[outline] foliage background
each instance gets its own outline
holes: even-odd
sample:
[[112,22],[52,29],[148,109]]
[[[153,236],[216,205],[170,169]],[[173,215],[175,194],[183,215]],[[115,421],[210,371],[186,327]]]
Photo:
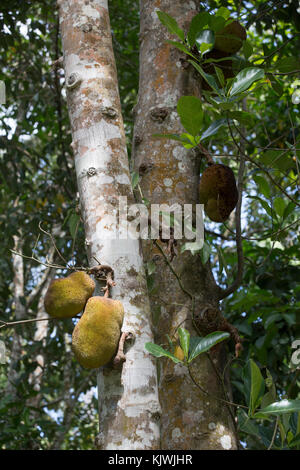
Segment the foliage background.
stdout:
[[[65,258],[76,265],[86,265],[83,229],[78,211],[78,199],[71,147],[71,139],[65,100],[63,72],[52,64],[61,56],[57,12],[50,0],[31,2],[3,1],[0,16],[1,79],[6,83],[7,104],[1,106],[0,159],[0,225],[3,235],[0,250],[0,289],[1,321],[14,321],[16,312],[13,259],[10,250],[15,247],[15,235],[21,240],[23,253],[30,257],[34,246],[36,256],[44,261],[51,248],[51,240],[42,232],[36,244],[40,221],[48,232],[60,231],[55,243]],[[271,184],[264,173],[252,164],[248,164],[243,211],[243,244],[246,263],[243,283],[239,290],[223,302],[224,315],[238,328],[244,339],[244,352],[237,362],[233,357],[232,345],[228,344],[234,401],[245,405],[247,397],[242,372],[246,359],[253,358],[266,377],[267,369],[272,376],[280,397],[298,398],[299,372],[290,363],[293,340],[299,338],[300,294],[300,241],[296,207]],[[21,353],[16,362],[0,365],[0,444],[2,449],[91,449],[97,430],[97,404],[93,388],[96,383],[96,372],[85,372],[72,358],[69,342],[73,327],[73,320],[50,322],[45,341],[33,341],[36,324],[32,323],[14,328],[1,328],[0,339],[5,342],[9,358],[15,339],[14,330],[21,339]],[[276,83],[270,79],[268,85],[254,91],[247,101],[248,111],[254,118],[241,126],[248,140],[245,150],[254,157],[286,188],[293,198],[297,199],[299,183],[298,161],[299,151],[292,149],[299,147],[299,106],[292,103],[292,95],[300,84],[296,71],[299,67],[299,2],[268,2],[213,1],[200,3],[203,8],[213,12],[222,5],[228,7],[248,29],[248,35],[254,55],[272,56],[264,64],[268,70],[275,70]],[[124,120],[130,157],[133,114],[138,88],[139,13],[137,1],[110,0],[109,4]],[[224,285],[226,275],[234,275],[236,267],[235,245],[233,241],[234,222],[230,220],[226,225],[207,224],[206,242],[219,283]],[[46,268],[29,259],[24,261],[24,294],[19,300],[24,308],[24,318],[33,318],[37,315],[42,275]],[[250,430],[243,427],[240,435],[243,445],[250,449],[265,448],[271,440],[274,424],[263,421]],[[229,155],[222,162],[236,168],[234,144],[228,130],[222,129],[207,145],[214,154]],[[40,352],[46,357],[40,391],[35,391],[28,378],[37,366],[36,357]],[[7,394],[7,378],[11,366],[18,375],[11,394]],[[217,116],[218,110],[205,113],[208,126]],[[34,298],[28,298],[35,287],[39,287]],[[274,444],[281,445],[279,437]]]

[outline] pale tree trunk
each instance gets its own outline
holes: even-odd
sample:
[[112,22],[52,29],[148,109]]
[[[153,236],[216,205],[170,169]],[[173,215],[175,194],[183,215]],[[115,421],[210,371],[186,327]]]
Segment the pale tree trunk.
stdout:
[[[148,0],[141,0],[140,55],[140,75],[138,103],[135,110],[134,149],[133,153],[136,171],[141,175],[140,185],[143,196],[153,204],[196,204],[199,175],[199,156],[193,151],[187,151],[178,142],[164,139],[154,139],[151,135],[159,133],[183,133],[176,111],[177,100],[183,95],[199,95],[199,91],[192,67],[186,67],[186,57],[164,40],[177,38],[170,36],[157,17],[156,10],[164,11],[176,19],[180,26],[185,30],[191,19],[197,13],[195,3],[178,0],[163,0],[159,2]],[[233,412],[223,403],[212,397],[225,398],[217,372],[223,374],[225,359],[223,347],[217,347],[210,360],[207,356],[201,356],[193,363],[192,372],[198,384],[209,393],[203,394],[191,380],[186,368],[167,359],[161,360],[162,368],[160,375],[159,394],[162,408],[161,431],[161,449],[235,449],[237,445],[235,434]],[[150,295],[151,308],[155,318],[156,342],[167,345],[166,334],[172,337],[177,325],[187,328],[192,335],[197,335],[191,320],[192,303],[190,297],[183,292],[161,253],[152,243],[146,242],[144,246],[145,261],[153,261],[156,266],[154,289]],[[180,278],[183,285],[195,298],[195,313],[200,312],[208,306],[213,310],[218,308],[219,289],[214,280],[209,264],[203,265],[198,255],[192,256],[190,252],[183,252],[172,261],[172,266]],[[178,248],[180,254],[180,242]]]
[[153,341],[150,323],[150,309],[142,258],[139,242],[131,239],[119,240],[104,239],[112,233],[112,221],[113,209],[118,210],[119,196],[127,196],[129,204],[133,200],[119,96],[116,70],[112,46],[107,0],[97,0],[92,3],[87,3],[83,0],[73,1],[62,0],[58,2],[63,47],[68,106],[71,125],[76,171],[90,265],[96,265],[95,257],[103,264],[108,264],[114,269],[116,286],[112,290],[112,297],[123,302],[125,313],[123,331],[131,331],[135,336],[135,341],[127,351],[126,360],[120,373],[107,367],[100,371],[98,375],[100,433],[97,440],[97,447],[104,449],[155,449],[159,447],[159,429],[158,420],[160,412],[157,389],[157,383],[155,361],[144,351],[144,344],[148,341]]
[[[14,274],[13,283],[13,291],[14,307],[15,313],[14,317],[17,322],[24,319],[26,309],[21,299],[24,298],[24,265],[22,256],[20,256],[13,254],[12,257],[13,270]],[[10,354],[10,363],[7,378],[8,379],[6,393],[16,398],[16,383],[19,377],[18,368],[18,363],[21,357],[22,351],[22,337],[18,330],[19,329],[14,329],[12,340],[12,348]],[[19,236],[15,235],[13,236],[14,244],[14,250],[21,253],[23,244],[22,240]]]

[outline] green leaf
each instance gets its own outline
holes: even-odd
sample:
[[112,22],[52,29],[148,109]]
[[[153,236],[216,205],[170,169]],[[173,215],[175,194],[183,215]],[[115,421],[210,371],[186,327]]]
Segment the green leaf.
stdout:
[[165,42],[172,45],[181,51],[190,56],[194,58],[195,60],[195,56],[189,51],[185,45],[180,42],[173,41],[169,40],[166,40]]
[[216,134],[222,126],[227,126],[227,122],[226,119],[220,119],[215,121],[201,134],[201,140],[203,140],[206,138]]
[[258,200],[261,204],[262,206],[271,218],[273,218],[273,211],[270,205],[265,201],[259,197],[257,196],[246,196],[250,199],[254,199]]
[[132,187],[134,190],[135,188],[138,184],[140,179],[139,173],[135,172],[133,172],[131,181]]
[[203,338],[198,336],[197,341],[194,337],[193,344],[193,348],[190,352],[188,360],[189,363],[193,360],[199,355],[207,351],[220,342],[230,337],[230,334],[226,332],[217,331],[208,335]]
[[215,64],[214,66],[216,73],[217,76],[220,84],[222,88],[223,87],[225,86],[225,80],[224,75],[222,69],[218,67]]
[[211,16],[209,24],[209,27],[215,32],[217,32],[223,29],[225,25],[226,21],[222,16]]
[[299,63],[299,59],[295,57],[287,57],[279,60],[275,63],[275,66],[278,71],[282,73],[287,73],[295,71],[300,69]]
[[145,349],[151,354],[156,357],[162,357],[164,356],[169,358],[173,360],[173,362],[178,363],[183,362],[178,359],[171,353],[160,346],[156,344],[149,342],[145,344]]
[[203,113],[201,100],[196,97],[192,96],[182,96],[178,101],[177,105],[177,109],[181,122],[183,126],[191,135],[196,136],[199,132],[202,126],[203,118]]
[[300,445],[300,433],[298,434],[294,437],[293,438],[289,443],[289,447],[294,447],[298,445]]
[[220,16],[224,18],[226,21],[230,16],[230,12],[227,8],[223,7],[220,7],[217,11],[215,15],[216,16]]
[[74,212],[70,215],[69,221],[68,219],[68,224],[70,232],[72,238],[75,239],[77,233],[78,227],[78,225],[80,221],[80,216]]
[[262,396],[264,392],[265,387],[265,383],[259,368],[256,364],[251,358],[250,360],[251,380],[250,403],[250,410],[251,414],[253,413],[259,404],[260,399]]
[[208,25],[210,17],[210,14],[207,12],[201,12],[192,18],[190,25],[190,27],[187,35],[189,43],[191,47],[195,44],[195,40],[198,33],[202,31],[204,27]]
[[188,358],[189,349],[190,341],[190,334],[186,329],[182,328],[178,328],[178,333],[181,347],[184,353],[185,358]]
[[211,249],[210,245],[205,242],[203,244],[202,251],[201,249],[200,254],[201,260],[203,264],[206,264],[210,256],[211,250]]
[[179,28],[179,27],[175,19],[170,16],[166,13],[161,11],[157,11],[157,14],[159,19],[164,26],[166,26],[169,32],[176,35],[177,35],[183,42],[185,38],[183,30]]
[[279,97],[282,96],[284,90],[283,85],[284,84],[273,75],[272,74],[269,78],[272,88],[274,91]]
[[267,180],[263,177],[258,175],[254,175],[253,178],[258,187],[258,192],[263,194],[268,200],[270,196],[270,187]]
[[254,82],[264,78],[264,70],[258,68],[251,67],[243,69],[241,72],[239,72],[232,82],[232,86],[230,91],[229,96],[233,96],[238,94],[248,89]]
[[290,202],[286,207],[283,215],[283,219],[286,219],[294,210],[296,206],[293,202]]
[[221,91],[219,88],[215,79],[212,75],[205,73],[203,69],[195,62],[191,60],[188,61],[196,68],[196,69],[200,74],[206,81],[211,87],[214,91],[215,90],[218,95],[221,96]]
[[253,51],[252,45],[251,44],[248,40],[244,40],[243,42],[242,51],[243,49],[243,54],[246,60],[252,55]]
[[[266,415],[279,415],[287,413],[300,412],[300,400],[291,400],[285,399],[278,402],[273,403],[268,406],[265,408],[259,410],[257,414],[262,413]],[[253,416],[256,417],[256,414]]]
[[153,261],[149,261],[148,263],[147,261],[147,269],[148,275],[149,275],[153,274],[156,270],[156,265]]
[[253,434],[251,435],[257,436],[258,434],[258,427],[253,419],[249,418],[249,417],[244,410],[240,409],[237,410],[238,420],[240,430],[248,434]]
[[253,126],[253,120],[254,118],[252,114],[244,111],[229,111],[228,114],[229,117],[238,121],[243,125],[246,126],[248,125]]
[[281,197],[278,197],[274,200],[273,205],[276,212],[279,216],[279,217],[283,217],[284,212],[286,207],[286,205],[284,201]]

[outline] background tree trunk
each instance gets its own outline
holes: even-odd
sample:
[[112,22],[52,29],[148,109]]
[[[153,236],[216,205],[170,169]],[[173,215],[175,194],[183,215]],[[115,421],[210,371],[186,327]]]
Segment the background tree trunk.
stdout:
[[[164,0],[160,2],[141,0],[140,53],[140,74],[138,103],[135,110],[134,147],[134,165],[141,178],[140,184],[143,196],[153,204],[194,204],[198,203],[199,155],[195,152],[186,150],[178,142],[165,139],[155,139],[152,134],[163,133],[179,133],[183,132],[176,110],[177,100],[184,95],[199,95],[199,81],[195,81],[192,66],[186,67],[186,57],[164,40],[173,38],[159,21],[156,11],[160,10],[175,18],[181,27],[186,30],[191,19],[197,12],[194,2]],[[159,393],[162,409],[161,432],[161,449],[236,449],[236,442],[232,411],[212,396],[224,397],[222,385],[215,371],[223,372],[226,358],[223,347],[217,347],[210,359],[203,355],[193,362],[193,374],[197,381],[209,394],[204,394],[192,383],[186,368],[167,359],[161,360],[162,368],[160,374]],[[152,261],[156,266],[154,287],[150,294],[151,306],[155,326],[156,343],[167,344],[166,335],[173,336],[178,326],[186,327],[193,335],[197,335],[192,323],[192,310],[191,299],[183,292],[161,253],[153,244],[146,242],[144,246],[145,261]],[[190,252],[180,253],[180,242],[178,248],[179,255],[173,260],[172,265],[185,287],[196,299],[195,311],[200,312],[202,308],[208,305],[218,309],[219,288],[214,281],[209,262],[203,265],[198,255],[192,256]]]

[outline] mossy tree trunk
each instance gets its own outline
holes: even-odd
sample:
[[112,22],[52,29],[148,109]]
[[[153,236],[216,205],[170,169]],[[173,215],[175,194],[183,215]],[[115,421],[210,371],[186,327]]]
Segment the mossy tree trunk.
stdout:
[[120,195],[128,198],[128,204],[134,201],[133,197],[118,89],[117,75],[112,46],[107,0],[95,0],[92,4],[81,0],[74,1],[60,0],[58,4],[63,48],[68,107],[71,125],[76,172],[86,236],[86,243],[90,265],[97,264],[94,258],[114,268],[116,286],[112,290],[112,297],[123,302],[125,313],[123,330],[133,332],[136,340],[126,353],[127,360],[120,372],[107,367],[99,371],[98,378],[100,431],[97,441],[98,449],[159,449],[159,421],[160,409],[158,398],[155,361],[144,351],[144,344],[148,341],[153,341],[150,320],[150,308],[142,257],[139,241],[134,239],[114,240],[110,237],[113,228],[112,215],[118,208]]
[[[142,195],[153,204],[194,204],[198,203],[197,192],[199,177],[199,157],[195,152],[186,150],[176,141],[153,138],[153,134],[174,133],[183,133],[176,111],[177,100],[183,95],[199,96],[199,87],[191,67],[187,67],[186,57],[164,40],[174,39],[160,23],[156,11],[161,10],[175,18],[185,31],[191,19],[197,12],[195,2],[187,2],[180,0],[163,0],[158,2],[150,0],[141,0],[140,55],[140,75],[138,104],[135,109],[134,150],[134,161],[135,171],[139,172]],[[161,369],[160,373],[159,394],[162,408],[161,431],[161,449],[235,449],[237,444],[234,429],[233,414],[227,405],[212,397],[217,396],[224,399],[223,389],[216,371],[222,374],[226,359],[223,347],[218,347],[210,357],[201,356],[193,363],[192,372],[196,380],[209,394],[204,394],[191,381],[187,369],[179,364],[175,365],[168,359],[160,360]],[[187,328],[193,335],[197,335],[192,323],[192,305],[191,298],[183,292],[161,253],[153,243],[146,241],[143,248],[145,260],[155,263],[156,268],[154,286],[150,294],[151,305],[156,335],[156,343],[167,345],[166,335],[173,336],[178,325]],[[208,306],[218,310],[219,288],[216,284],[212,274],[209,262],[203,265],[198,255],[192,256],[190,252],[180,253],[180,241],[176,258],[171,263],[185,287],[195,298],[195,313]],[[166,251],[166,244],[160,246]]]

